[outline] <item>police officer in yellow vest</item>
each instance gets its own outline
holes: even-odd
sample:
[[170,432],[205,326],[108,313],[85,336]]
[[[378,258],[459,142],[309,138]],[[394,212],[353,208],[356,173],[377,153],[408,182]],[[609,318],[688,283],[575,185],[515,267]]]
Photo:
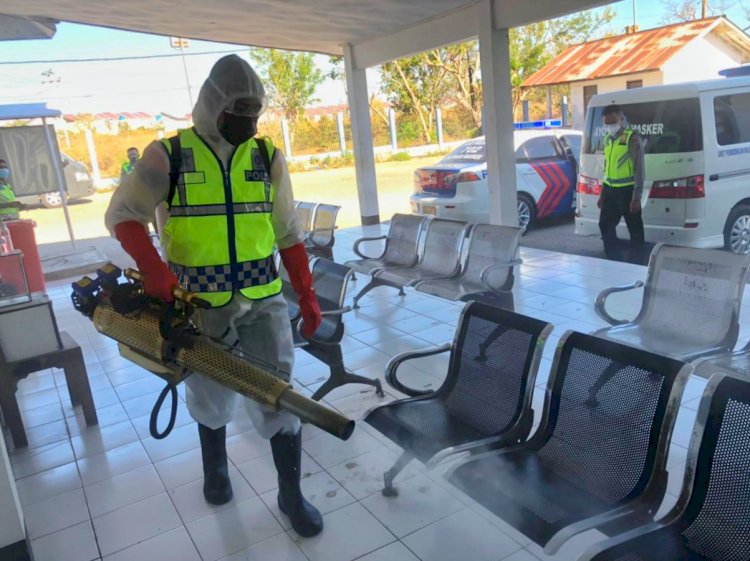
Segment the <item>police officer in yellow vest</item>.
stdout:
[[140,155],[138,148],[134,147],[127,148],[127,156],[128,160],[124,163],[123,163],[121,167],[120,182],[122,182],[125,177],[133,173],[135,166],[139,159]]
[[12,187],[9,182],[10,173],[10,169],[6,160],[0,158],[0,220],[14,220],[19,218],[19,210],[23,205],[17,201]]
[[[599,225],[607,258],[620,260],[629,259],[638,262],[644,245],[644,230],[641,212],[641,201],[644,173],[644,152],[642,140],[627,124],[620,107],[616,105],[608,105],[603,111],[603,124],[607,132],[605,139],[605,164],[602,190],[598,204],[600,211]],[[626,244],[617,238],[616,227],[624,217],[630,236],[630,251],[624,252]]]
[[[234,54],[218,60],[202,87],[193,114],[194,128],[180,132],[177,138],[152,143],[112,198],[105,223],[145,275],[145,290],[151,295],[168,300],[177,283],[211,301],[213,309],[201,312],[196,321],[203,332],[237,346],[250,356],[277,370],[276,374],[289,380],[293,367],[294,351],[290,323],[273,257],[276,246],[299,299],[305,335],[310,336],[320,324],[320,314],[293,200],[290,178],[284,158],[269,139],[254,138],[258,119],[265,105],[265,89],[249,64]],[[225,444],[227,423],[234,418],[240,401],[260,436],[270,439],[272,456],[278,473],[278,507],[288,516],[294,530],[303,537],[318,535],[323,526],[321,514],[303,497],[300,488],[301,432],[299,419],[290,413],[271,410],[243,397],[196,373],[186,379],[188,411],[198,423],[203,462],[205,499],[211,504],[223,504],[233,499]],[[160,259],[143,226],[153,219],[155,208],[166,201],[169,206],[169,215],[161,237],[169,267]],[[180,172],[171,174],[173,164]]]

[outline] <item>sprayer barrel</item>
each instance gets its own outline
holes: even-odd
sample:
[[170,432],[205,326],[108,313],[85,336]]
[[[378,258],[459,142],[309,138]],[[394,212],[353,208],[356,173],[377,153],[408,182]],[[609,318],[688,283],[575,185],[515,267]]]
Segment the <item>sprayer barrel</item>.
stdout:
[[[200,373],[233,390],[255,401],[277,410],[284,409],[296,415],[302,420],[308,422],[345,441],[353,432],[354,422],[342,415],[294,391],[289,383],[272,375],[256,365],[232,352],[230,348],[204,335],[190,336],[190,344],[177,350],[174,361],[188,371]],[[99,332],[116,340],[140,355],[162,365],[163,340],[159,328],[159,312],[150,308],[134,314],[122,315],[106,303],[101,303],[96,309],[92,317],[95,327]]]

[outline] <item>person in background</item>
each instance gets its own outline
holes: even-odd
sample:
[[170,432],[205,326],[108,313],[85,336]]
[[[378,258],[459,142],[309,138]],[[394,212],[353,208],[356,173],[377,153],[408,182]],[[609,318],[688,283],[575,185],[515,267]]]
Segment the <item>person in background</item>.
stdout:
[[[641,213],[641,198],[644,180],[644,149],[641,137],[628,126],[624,115],[618,105],[608,105],[603,112],[603,124],[606,131],[604,154],[605,162],[602,191],[598,203],[600,214],[599,224],[605,252],[609,259],[640,262],[645,242],[644,237],[644,228]],[[626,243],[617,238],[616,227],[623,216],[630,234],[629,251],[625,253]]]
[[12,187],[9,181],[10,173],[10,169],[6,160],[0,158],[0,220],[13,220],[18,219],[20,209],[24,208],[24,205],[17,201]]
[[131,147],[127,149],[127,154],[128,160],[122,165],[120,179],[120,183],[122,183],[123,179],[127,176],[133,173],[134,167],[138,161],[140,156],[139,151],[136,147]]

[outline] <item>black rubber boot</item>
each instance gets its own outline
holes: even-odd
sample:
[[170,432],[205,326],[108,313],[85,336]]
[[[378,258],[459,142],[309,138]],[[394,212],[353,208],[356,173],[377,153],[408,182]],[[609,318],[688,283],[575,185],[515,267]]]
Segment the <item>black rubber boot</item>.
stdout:
[[228,463],[226,451],[226,426],[213,430],[202,424],[198,424],[202,455],[204,478],[203,492],[207,502],[214,505],[222,505],[230,501],[234,497],[228,473]]
[[289,517],[292,527],[296,533],[303,537],[311,537],[320,533],[323,528],[323,521],[320,512],[303,497],[300,486],[301,470],[301,430],[294,435],[286,435],[279,433],[270,439],[274,462],[278,473],[279,490],[278,495],[278,505],[280,510]]

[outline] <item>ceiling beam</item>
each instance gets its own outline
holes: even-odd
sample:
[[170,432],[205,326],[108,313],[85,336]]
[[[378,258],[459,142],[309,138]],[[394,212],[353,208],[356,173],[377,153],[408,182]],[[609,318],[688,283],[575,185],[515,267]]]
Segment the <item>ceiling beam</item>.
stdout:
[[365,41],[352,45],[353,63],[356,68],[363,69],[379,65],[392,60],[412,55],[446,45],[468,40],[478,35],[478,25],[475,5],[449,14],[411,27],[389,35]]
[[613,0],[495,0],[496,25],[503,28],[512,28],[568,15],[572,13],[603,6],[613,3]]

